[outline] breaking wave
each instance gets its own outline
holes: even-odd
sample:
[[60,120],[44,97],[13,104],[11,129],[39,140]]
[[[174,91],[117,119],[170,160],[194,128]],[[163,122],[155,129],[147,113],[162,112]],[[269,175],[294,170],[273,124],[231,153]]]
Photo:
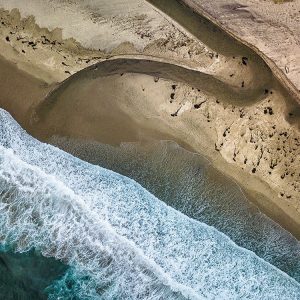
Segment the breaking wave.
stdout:
[[65,275],[48,288],[50,299],[151,299],[300,299],[300,286],[295,280],[258,257],[253,253],[237,246],[226,236],[210,226],[190,218],[168,206],[148,192],[133,180],[103,168],[86,163],[52,146],[38,142],[23,131],[7,112],[0,110],[0,239],[2,250],[13,249],[20,253],[35,249],[47,257],[52,257],[70,266]]
[[61,149],[83,160],[117,172],[136,181],[158,198],[173,208],[194,219],[214,227],[229,237],[239,246],[250,250],[263,259],[300,282],[300,242],[278,224],[262,213],[245,195],[237,184],[213,168],[209,161],[197,154],[186,150],[175,143],[170,141],[153,141],[138,143],[124,143],[119,146],[112,146],[90,141],[55,136],[50,139],[51,145],[56,145]]

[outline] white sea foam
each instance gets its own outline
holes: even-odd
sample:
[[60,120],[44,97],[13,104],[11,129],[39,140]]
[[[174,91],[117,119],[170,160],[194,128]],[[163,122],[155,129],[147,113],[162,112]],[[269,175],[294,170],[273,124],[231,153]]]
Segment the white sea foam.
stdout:
[[[23,131],[7,112],[0,110],[0,241],[3,246],[15,247],[16,251],[22,252],[34,247],[45,255],[60,259],[74,268],[60,281],[56,283],[52,293],[53,299],[60,297],[64,299],[75,295],[80,299],[285,299],[300,299],[300,286],[296,281],[250,252],[237,246],[227,237],[213,228],[189,218],[168,206],[156,198],[131,179],[102,168],[88,164],[54,147],[38,142]],[[73,284],[67,284],[71,276]]]

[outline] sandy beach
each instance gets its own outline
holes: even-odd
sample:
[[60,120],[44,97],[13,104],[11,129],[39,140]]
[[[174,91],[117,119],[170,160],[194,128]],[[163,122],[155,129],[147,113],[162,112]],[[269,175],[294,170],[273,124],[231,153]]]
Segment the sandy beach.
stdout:
[[[292,86],[298,87],[299,69],[288,67],[290,71],[283,76],[281,70],[286,68],[276,60],[281,54],[273,49],[259,48],[281,71],[267,65],[268,59],[262,58],[255,52],[217,30],[207,20],[189,19],[189,24],[182,23],[191,12],[176,6],[171,12],[158,10],[145,1],[131,0],[114,6],[103,0],[106,8],[96,7],[102,14],[97,16],[94,4],[84,6],[77,1],[67,4],[64,14],[65,24],[59,23],[58,19],[44,18],[45,9],[61,13],[59,1],[35,1],[36,5],[27,6],[17,1],[0,1],[1,9],[0,45],[1,49],[1,107],[9,111],[32,135],[49,142],[54,135],[91,140],[116,145],[125,142],[145,140],[173,140],[184,147],[202,154],[210,160],[214,167],[235,180],[261,209],[299,238],[300,234],[300,133],[299,129],[300,111],[297,101],[298,93]],[[198,35],[185,27],[198,29],[195,25],[205,29],[208,34]],[[296,53],[288,63],[296,67],[299,59]],[[72,20],[81,18],[84,25],[81,30]],[[239,38],[247,43],[252,42],[244,35]],[[192,2],[184,1],[196,10]],[[217,35],[217,42],[209,37]],[[240,14],[238,18],[247,18]],[[294,6],[300,1],[293,1]]]
[[294,94],[295,98],[299,99],[300,95],[299,63],[300,57],[299,41],[300,33],[299,25],[300,19],[300,0],[288,1],[270,1],[248,0],[239,1],[239,3],[231,3],[225,0],[220,0],[214,3],[200,0],[183,0],[182,2],[195,11],[203,15],[226,31],[232,36],[241,41],[258,53],[272,69],[275,75],[283,84],[289,88],[290,92]]

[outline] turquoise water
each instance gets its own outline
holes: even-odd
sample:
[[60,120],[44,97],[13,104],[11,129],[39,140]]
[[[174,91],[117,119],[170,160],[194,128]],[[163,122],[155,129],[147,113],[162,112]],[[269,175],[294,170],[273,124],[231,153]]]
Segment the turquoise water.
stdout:
[[168,206],[131,179],[103,168],[86,163],[56,148],[39,142],[27,135],[5,111],[0,110],[0,242],[3,248],[12,249],[17,253],[27,252],[34,249],[45,257],[54,258],[69,266],[46,290],[50,299],[300,299],[300,286],[297,281],[249,251],[239,247],[225,235],[210,226],[191,218]]
[[23,253],[15,253],[12,249],[5,252],[3,248],[0,254],[0,299],[14,299],[23,300],[47,299],[48,292],[45,290],[57,280],[61,279],[69,267],[52,258],[46,258],[33,250]]
[[135,180],[161,200],[190,217],[198,220],[214,227],[228,236],[237,244],[256,253],[257,255],[288,274],[299,282],[300,278],[300,244],[298,240],[272,220],[260,212],[258,208],[251,204],[237,184],[212,168],[209,162],[201,156],[183,149],[173,142],[167,141],[153,141],[145,143],[127,143],[117,147],[92,142],[55,137],[50,142],[82,159],[120,173]]

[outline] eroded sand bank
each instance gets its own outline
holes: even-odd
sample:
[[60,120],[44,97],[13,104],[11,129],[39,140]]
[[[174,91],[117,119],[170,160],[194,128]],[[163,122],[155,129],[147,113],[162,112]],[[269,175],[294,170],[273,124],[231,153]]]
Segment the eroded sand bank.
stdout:
[[[2,97],[1,105],[34,134],[49,139],[53,134],[90,139],[110,143],[148,139],[171,139],[210,158],[216,167],[232,177],[249,192],[266,212],[299,237],[299,191],[300,187],[299,160],[299,108],[273,77],[265,63],[250,50],[239,44],[228,45],[228,38],[217,31],[218,43],[214,43],[214,38],[206,39],[187,31],[180,25],[145,2],[132,0],[114,7],[111,3],[101,16],[95,17],[95,7],[75,1],[63,7],[56,1],[46,2],[32,1],[33,5],[24,5],[18,1],[1,1],[5,8],[19,8],[22,18],[17,10],[1,12],[0,45],[4,57],[17,65],[25,79],[30,73],[33,77],[30,86],[37,86],[34,80],[39,82],[39,91],[34,96],[19,88],[12,97],[16,99],[25,99],[21,108]],[[58,83],[87,66],[91,67],[62,84],[56,91],[44,97]],[[57,18],[44,18],[45,4],[50,11],[57,12]],[[74,17],[82,19],[84,31],[74,21]],[[59,16],[63,11],[65,24],[59,22]],[[109,25],[112,35],[98,34],[105,32]],[[128,56],[142,59],[137,64],[136,60],[130,60]],[[162,61],[168,64],[168,68],[162,67]],[[37,24],[30,14],[36,15]],[[178,70],[183,66],[187,73]],[[114,60],[114,55],[124,59]],[[62,30],[54,29],[61,24]],[[148,65],[140,64],[147,59]],[[94,64],[109,59],[105,63]],[[108,1],[101,1],[103,6]],[[139,69],[132,69],[139,64]],[[199,80],[199,85],[192,80]],[[83,35],[88,30],[89,34]]]
[[198,13],[202,14],[221,27],[237,39],[242,41],[261,55],[273,70],[274,74],[286,85],[298,99],[300,96],[300,78],[299,74],[300,70],[299,64],[300,56],[300,0],[284,1],[280,1],[272,0],[268,1],[254,0],[242,0],[238,2],[223,0],[214,1],[194,0],[181,0],[181,2],[187,5]]

